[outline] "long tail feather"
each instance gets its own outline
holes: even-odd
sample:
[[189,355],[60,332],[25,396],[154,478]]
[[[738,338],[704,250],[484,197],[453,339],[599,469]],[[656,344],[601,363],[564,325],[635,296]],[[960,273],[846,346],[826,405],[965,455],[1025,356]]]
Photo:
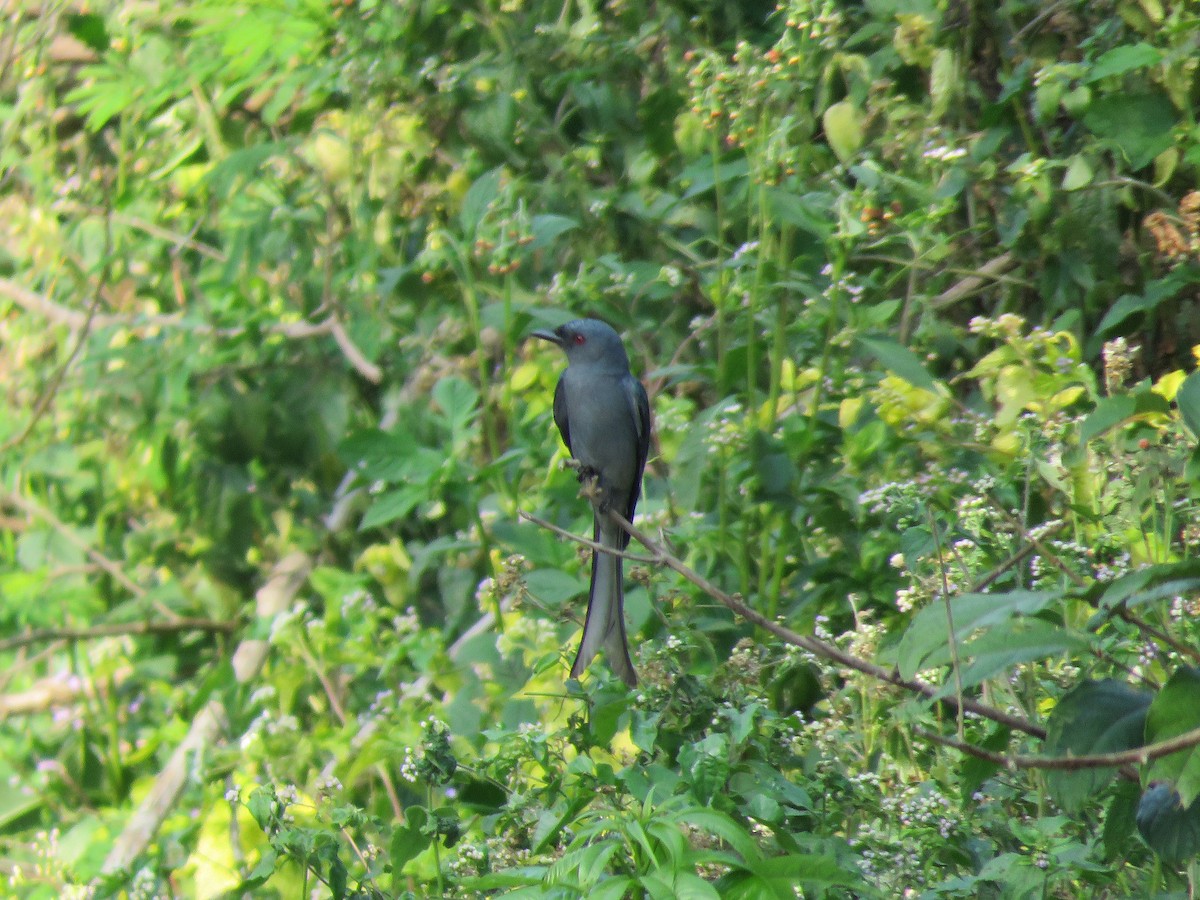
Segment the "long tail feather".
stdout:
[[[610,667],[630,688],[637,686],[637,675],[629,655],[623,613],[623,569],[621,557],[594,551],[588,605],[581,643],[570,674],[577,679],[597,654],[604,648]],[[594,532],[596,540],[604,546],[621,549],[623,532],[615,525],[598,522]]]

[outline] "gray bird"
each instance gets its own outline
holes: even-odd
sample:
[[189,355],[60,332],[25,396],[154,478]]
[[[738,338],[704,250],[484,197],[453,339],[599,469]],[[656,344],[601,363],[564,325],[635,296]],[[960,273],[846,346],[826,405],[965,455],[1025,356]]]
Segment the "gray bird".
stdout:
[[[568,363],[557,384],[553,405],[554,419],[567,448],[580,465],[580,482],[595,476],[600,493],[594,501],[594,542],[623,551],[629,543],[629,535],[607,516],[608,509],[616,510],[632,523],[649,446],[650,420],[648,398],[642,385],[630,372],[628,357],[617,332],[601,321],[579,318],[550,331],[534,331],[531,335],[557,344],[566,354]],[[601,648],[605,649],[610,667],[629,687],[636,687],[637,677],[628,652],[623,612],[623,577],[621,557],[594,551],[588,604],[582,640],[570,674],[577,679]]]

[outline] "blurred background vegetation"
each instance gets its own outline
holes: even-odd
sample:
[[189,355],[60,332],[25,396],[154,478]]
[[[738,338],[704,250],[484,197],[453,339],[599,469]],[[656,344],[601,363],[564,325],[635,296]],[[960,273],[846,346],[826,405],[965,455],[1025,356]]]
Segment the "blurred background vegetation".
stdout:
[[[1200,740],[1198,380],[1200,249],[1199,8],[1182,0],[873,0],[866,2],[303,0],[99,3],[18,0],[0,5],[0,516],[0,884],[11,896],[1042,897],[1191,896],[1200,848]],[[587,314],[621,330],[656,418],[639,526],[715,587],[812,642],[798,648],[661,565],[631,567],[627,616],[642,686],[631,694],[597,663],[582,684],[564,681],[587,590],[587,553],[517,515],[528,511],[584,535],[590,520],[550,417],[559,356],[523,340],[529,330]],[[1183,734],[1182,752],[1076,770],[1039,769],[1038,758],[1131,750]]]

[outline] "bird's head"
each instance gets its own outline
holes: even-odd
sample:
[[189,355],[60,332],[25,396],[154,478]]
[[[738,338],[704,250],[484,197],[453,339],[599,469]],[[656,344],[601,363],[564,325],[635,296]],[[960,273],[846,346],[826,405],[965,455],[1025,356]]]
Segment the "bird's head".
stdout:
[[569,364],[597,365],[628,372],[629,364],[625,349],[617,332],[604,322],[594,319],[578,319],[566,323],[552,330],[539,330],[532,332],[531,336],[555,343],[566,353]]

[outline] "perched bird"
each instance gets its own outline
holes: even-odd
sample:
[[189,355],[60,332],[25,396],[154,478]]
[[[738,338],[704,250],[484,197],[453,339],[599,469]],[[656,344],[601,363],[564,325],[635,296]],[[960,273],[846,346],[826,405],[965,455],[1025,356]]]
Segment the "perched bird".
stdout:
[[[593,540],[603,546],[623,551],[629,543],[629,535],[607,516],[607,510],[615,510],[632,523],[649,446],[650,420],[648,398],[642,385],[630,372],[628,357],[617,332],[599,320],[579,318],[550,331],[534,331],[531,335],[554,343],[566,353],[568,364],[557,383],[554,399],[554,419],[566,446],[578,463],[580,482],[595,478]],[[629,656],[624,622],[622,558],[594,550],[587,612],[581,644],[570,673],[578,678],[601,648],[605,649],[610,667],[630,688],[637,685],[637,676]]]

